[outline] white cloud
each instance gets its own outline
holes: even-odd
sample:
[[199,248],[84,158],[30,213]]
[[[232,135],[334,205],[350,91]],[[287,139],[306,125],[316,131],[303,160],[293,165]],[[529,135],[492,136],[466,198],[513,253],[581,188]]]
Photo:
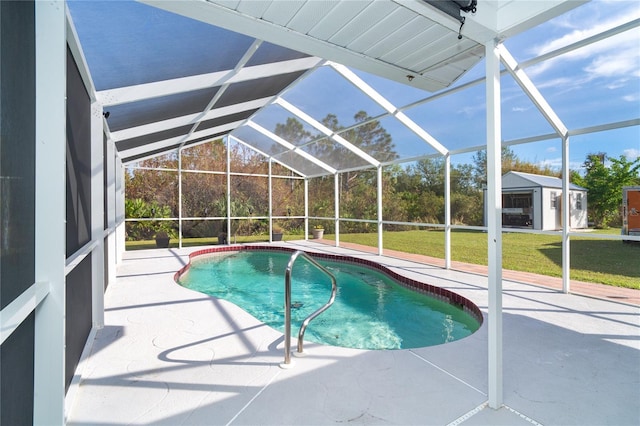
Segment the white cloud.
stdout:
[[[537,162],[537,165],[542,168],[548,167],[552,169],[559,170],[562,168],[562,160],[561,156],[556,158],[547,159]],[[584,164],[581,162],[570,162],[569,165],[570,170],[577,170],[583,168]]]
[[639,158],[640,158],[640,149],[630,148],[623,150],[623,152],[624,156],[629,160],[633,160]]
[[613,90],[625,87],[626,83],[629,79],[619,79],[608,83],[605,87],[610,90]]
[[[590,22],[585,22],[584,17],[570,14],[565,16],[564,20],[558,22],[560,27],[571,28],[574,30],[558,38],[550,40],[542,44],[532,47],[532,53],[537,56],[550,52],[579,41],[634,20],[640,17],[640,8],[635,7],[633,11],[626,11],[618,15],[610,15],[603,19],[599,19],[598,13],[594,11],[593,18]],[[629,30],[615,37],[616,39],[629,40],[635,40],[637,47],[637,34],[636,30]],[[580,49],[571,53],[575,55],[587,56],[593,45],[586,49]],[[591,5],[598,6],[595,2]],[[613,9],[610,5],[607,9]],[[605,42],[596,44],[608,44]],[[581,53],[580,50],[587,50]]]
[[[550,70],[561,67],[568,68],[577,66],[570,63],[580,61],[588,61],[586,65],[578,65],[586,75],[582,77],[583,83],[598,78],[619,78],[614,84],[609,84],[608,88],[617,88],[630,79],[640,77],[640,50],[637,43],[640,38],[640,28],[636,27],[611,37],[559,56],[527,69],[527,74],[533,77],[538,76]],[[620,14],[611,16],[609,10],[618,10],[610,4],[604,5],[600,2],[595,2],[594,6],[590,8],[591,15],[586,20],[584,15],[568,15],[562,19],[554,22],[557,27],[573,29],[569,33],[555,39],[549,40],[532,48],[532,54],[536,56],[553,51],[578,41],[582,40],[640,17],[640,7],[635,7]],[[600,11],[607,10],[602,17]],[[568,81],[569,84],[575,84],[575,81]]]
[[478,112],[484,111],[487,107],[483,104],[478,104],[474,105],[471,105],[465,106],[461,108],[457,111],[458,114],[462,114],[467,117],[472,117],[476,116]]
[[565,77],[551,79],[535,84],[539,89],[552,88],[563,91],[572,90],[577,87],[579,87],[583,82],[583,81],[571,78]]
[[562,167],[562,159],[560,158],[554,158],[552,159],[546,159],[538,162],[538,167],[543,168],[548,167],[554,169],[558,169]]
[[525,112],[529,110],[531,108],[525,107],[513,107],[512,110],[514,112]]
[[623,48],[608,52],[604,52],[592,60],[590,64],[584,70],[593,77],[612,77],[625,76],[640,77],[640,50],[637,45],[637,40],[635,47],[625,46]]

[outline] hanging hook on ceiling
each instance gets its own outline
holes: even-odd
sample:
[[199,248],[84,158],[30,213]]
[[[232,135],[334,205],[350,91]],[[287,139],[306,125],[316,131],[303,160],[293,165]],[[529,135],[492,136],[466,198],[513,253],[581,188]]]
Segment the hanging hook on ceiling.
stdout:
[[459,30],[458,36],[458,40],[462,39],[462,37],[463,37],[461,33],[466,19],[465,17],[461,17],[461,24]]

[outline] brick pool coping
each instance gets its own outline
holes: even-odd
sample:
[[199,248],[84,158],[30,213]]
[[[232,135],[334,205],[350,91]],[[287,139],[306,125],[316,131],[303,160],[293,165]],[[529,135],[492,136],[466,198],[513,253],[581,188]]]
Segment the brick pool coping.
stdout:
[[[483,316],[481,310],[472,302],[468,299],[454,292],[437,286],[412,279],[397,273],[386,267],[376,262],[370,260],[344,255],[338,255],[308,251],[303,251],[307,254],[317,259],[324,259],[356,264],[374,269],[385,274],[400,284],[410,289],[427,295],[443,302],[461,309],[476,320],[481,327],[483,321]],[[174,279],[177,283],[181,275],[188,271],[191,265],[192,259],[196,257],[210,254],[230,252],[237,252],[249,250],[256,250],[293,253],[300,250],[278,246],[254,245],[230,245],[225,246],[215,247],[195,251],[189,254],[189,263],[174,274]]]

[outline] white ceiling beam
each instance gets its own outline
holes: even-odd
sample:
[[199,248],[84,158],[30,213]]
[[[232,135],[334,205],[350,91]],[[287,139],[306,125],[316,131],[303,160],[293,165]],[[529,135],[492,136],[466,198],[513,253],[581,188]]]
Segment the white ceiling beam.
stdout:
[[380,163],[379,161],[335,132],[330,129],[301,110],[285,100],[279,97],[275,102],[294,115],[321,132],[337,143],[341,145],[365,161],[377,167]]
[[[130,157],[165,148],[167,148],[180,144],[185,141],[185,136],[178,136],[175,137],[143,145],[125,150],[118,148],[122,158]],[[186,138],[186,142],[198,139],[233,130],[244,121],[238,121],[200,131],[195,132]],[[177,145],[174,149],[178,149]]]
[[[180,136],[160,141],[143,145],[137,147],[124,150],[118,148],[118,152],[120,153],[121,157],[125,159],[131,157],[141,155],[150,152],[166,149],[167,151],[172,150],[177,150],[177,146],[174,145],[179,144],[182,138],[181,136]],[[149,157],[157,156],[159,154],[154,154]]]
[[501,61],[505,66],[509,73],[532,101],[558,134],[560,136],[564,138],[568,135],[568,129],[554,111],[524,71],[519,67],[517,62],[503,44],[496,47],[500,55]]
[[443,145],[416,123],[389,101],[349,69],[342,65],[330,62],[330,66],[334,69],[358,89],[373,100],[379,105],[387,111],[390,115],[394,117],[442,155],[446,155],[448,151]]
[[303,58],[243,68],[240,72],[229,78],[229,74],[235,71],[228,70],[143,84],[106,90],[97,92],[97,99],[105,106],[117,105],[197,90],[215,87],[225,83],[230,84],[257,79],[294,72],[303,71],[314,67],[323,60],[315,57]]
[[192,124],[194,124],[199,121],[205,121],[234,114],[245,111],[258,109],[266,105],[274,98],[270,96],[224,107],[211,109],[204,114],[200,113],[196,113],[160,121],[112,132],[111,135],[114,141],[120,141],[150,134]]
[[252,121],[249,121],[245,124],[267,137],[291,151],[296,153],[312,163],[320,167],[330,173],[334,174],[338,171],[329,165],[318,159],[277,135]]
[[186,136],[184,144],[190,135],[196,131],[200,124],[203,118],[214,106],[224,94],[230,86],[229,80],[233,77],[239,74],[239,73],[259,48],[262,43],[262,40],[254,40],[254,41],[241,58],[231,72],[229,72],[227,76],[220,81],[221,86],[217,91],[205,108],[199,115],[196,121]]
[[[176,152],[176,159],[177,157],[177,149],[173,149],[159,154],[158,153],[146,155],[135,159],[127,160],[122,163],[124,167],[140,169],[147,169],[140,167],[134,165],[148,159],[155,158],[162,155],[166,155],[170,152]],[[171,169],[169,168],[165,171],[177,171],[177,169]],[[127,157],[122,157],[125,158]]]

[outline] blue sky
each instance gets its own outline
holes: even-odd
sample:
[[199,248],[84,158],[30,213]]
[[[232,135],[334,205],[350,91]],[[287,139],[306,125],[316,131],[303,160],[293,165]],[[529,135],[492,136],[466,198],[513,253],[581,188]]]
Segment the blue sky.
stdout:
[[[640,29],[636,28],[618,35],[528,68],[526,72],[565,125],[573,130],[640,117]],[[506,41],[505,46],[519,63],[640,17],[640,1],[604,1],[589,2],[563,15]],[[484,85],[479,85],[451,96],[405,111],[409,116],[451,150],[482,144],[485,137]],[[350,125],[355,110],[363,109],[373,116],[382,111],[330,70],[322,70],[294,89],[284,97],[319,120],[329,112],[336,114],[344,125]],[[553,129],[509,75],[502,78],[503,141],[553,133]],[[624,155],[631,160],[640,156],[640,127],[634,126],[629,128],[571,137],[570,142],[570,167],[576,170],[580,168],[587,154],[602,151],[613,157]],[[431,94],[354,70],[357,74],[397,106],[404,106]],[[561,143],[559,139],[511,147],[520,159],[554,167],[561,165]],[[413,135],[391,119],[382,123],[392,135],[398,147],[407,143],[414,148]],[[465,74],[458,84],[484,76],[484,61]],[[453,156],[453,162],[471,162],[472,153]]]

